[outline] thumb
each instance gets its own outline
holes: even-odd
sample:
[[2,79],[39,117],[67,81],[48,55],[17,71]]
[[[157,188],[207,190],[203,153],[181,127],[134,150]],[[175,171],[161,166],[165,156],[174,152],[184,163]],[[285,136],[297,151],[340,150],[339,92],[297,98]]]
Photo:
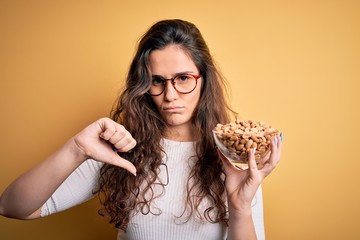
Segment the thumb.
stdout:
[[107,163],[112,165],[117,166],[126,170],[135,176],[136,176],[136,169],[134,165],[129,161],[119,156],[118,154],[111,150],[111,153],[108,155],[110,156],[107,162]]
[[257,149],[254,148],[250,149],[250,150],[248,154],[248,160],[250,175],[250,176],[255,177],[258,171],[258,167],[255,159],[255,150]]

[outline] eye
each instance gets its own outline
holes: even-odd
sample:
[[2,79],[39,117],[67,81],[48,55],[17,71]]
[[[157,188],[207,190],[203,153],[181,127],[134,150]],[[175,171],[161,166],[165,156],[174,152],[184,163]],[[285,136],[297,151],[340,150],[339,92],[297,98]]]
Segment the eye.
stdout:
[[152,84],[155,85],[160,85],[164,84],[165,81],[163,81],[165,80],[159,77],[154,77],[152,80]]
[[181,81],[186,81],[190,79],[192,77],[189,75],[180,75],[176,77],[176,80]]

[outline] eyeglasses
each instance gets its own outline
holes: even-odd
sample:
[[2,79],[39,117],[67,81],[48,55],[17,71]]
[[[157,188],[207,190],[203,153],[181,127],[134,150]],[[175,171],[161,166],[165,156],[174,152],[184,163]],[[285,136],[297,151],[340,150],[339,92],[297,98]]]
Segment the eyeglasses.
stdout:
[[187,94],[190,93],[196,88],[197,84],[197,80],[201,77],[200,75],[184,74],[179,74],[172,78],[166,79],[160,76],[153,76],[152,82],[151,85],[149,92],[150,95],[155,96],[161,95],[164,91],[165,89],[166,81],[172,80],[171,81],[171,82],[176,91],[183,94]]

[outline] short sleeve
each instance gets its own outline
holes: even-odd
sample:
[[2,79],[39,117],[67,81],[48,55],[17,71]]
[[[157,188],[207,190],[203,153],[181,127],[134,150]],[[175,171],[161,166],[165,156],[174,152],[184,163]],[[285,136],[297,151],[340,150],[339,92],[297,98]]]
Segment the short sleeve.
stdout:
[[46,202],[41,209],[41,217],[45,217],[54,213],[62,211],[82,203],[94,197],[94,191],[98,185],[98,181],[100,174],[100,170],[103,164],[94,160],[90,159],[83,163],[66,179]]

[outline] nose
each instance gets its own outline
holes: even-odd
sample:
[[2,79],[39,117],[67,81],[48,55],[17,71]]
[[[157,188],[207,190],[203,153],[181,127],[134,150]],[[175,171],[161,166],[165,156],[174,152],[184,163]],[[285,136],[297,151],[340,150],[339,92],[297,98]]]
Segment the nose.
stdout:
[[178,93],[173,84],[172,81],[166,81],[164,92],[164,97],[166,101],[173,101],[177,99],[178,97]]

